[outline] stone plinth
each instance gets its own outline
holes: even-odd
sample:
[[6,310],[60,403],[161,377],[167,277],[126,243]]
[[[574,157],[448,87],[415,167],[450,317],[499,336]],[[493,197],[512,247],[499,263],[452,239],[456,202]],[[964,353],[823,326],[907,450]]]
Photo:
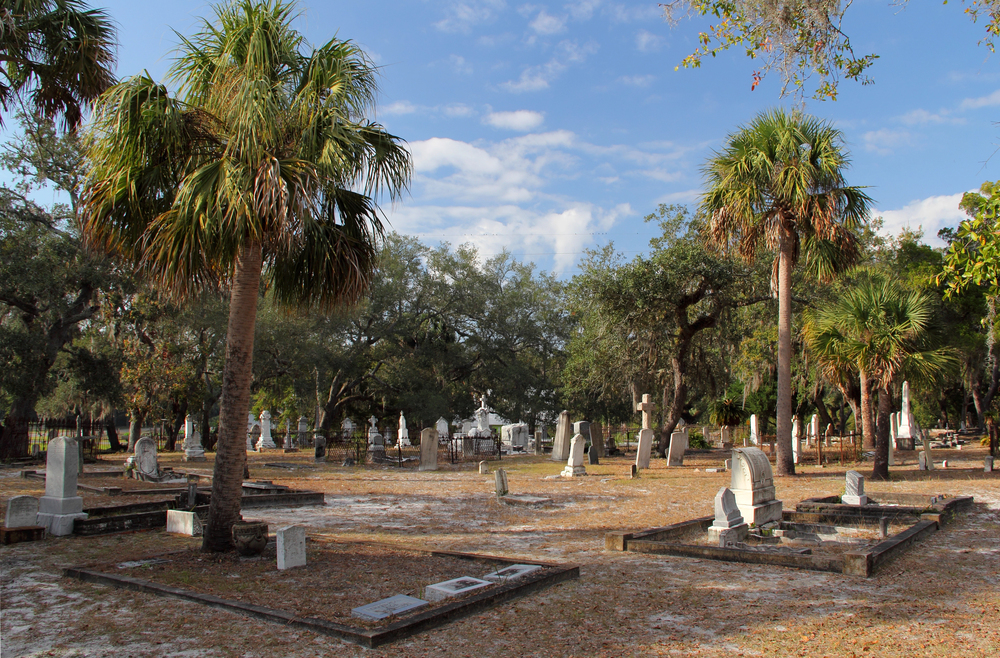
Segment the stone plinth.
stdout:
[[37,517],[37,524],[46,528],[49,533],[56,536],[65,536],[73,533],[73,521],[78,518],[86,519],[88,514],[82,513],[82,498],[76,495],[79,464],[79,454],[77,442],[72,439],[59,437],[48,442],[45,495],[39,499],[39,511]]

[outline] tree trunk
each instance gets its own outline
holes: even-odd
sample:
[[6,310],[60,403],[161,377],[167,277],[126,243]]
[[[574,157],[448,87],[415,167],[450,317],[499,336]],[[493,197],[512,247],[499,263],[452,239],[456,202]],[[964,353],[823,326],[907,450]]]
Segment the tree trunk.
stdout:
[[233,546],[232,527],[240,518],[243,475],[246,467],[246,421],[250,403],[250,391],[254,337],[262,261],[261,246],[255,244],[241,248],[237,262],[232,286],[226,344],[226,354],[223,372],[216,459],[214,464],[212,490],[208,520],[204,529],[203,550],[214,552],[229,551]]
[[815,404],[821,425],[824,428],[832,424],[833,420],[829,413],[823,400],[824,389],[820,388],[814,399],[814,404]]
[[875,447],[875,437],[874,410],[872,404],[872,391],[871,383],[866,372],[862,370],[860,374],[861,398],[861,413],[863,440],[863,450],[873,450]]
[[171,403],[173,414],[173,418],[171,423],[168,427],[168,434],[166,450],[171,452],[175,450],[180,428],[184,426],[184,422],[187,414],[188,404],[187,399],[179,403],[175,401]]
[[792,397],[791,392],[791,358],[792,354],[791,339],[791,283],[794,243],[787,229],[782,228],[782,233],[780,237],[778,263],[778,348],[776,426],[777,475],[795,475],[791,436]]
[[144,420],[144,415],[137,410],[131,410],[130,415],[129,436],[127,450],[129,453],[134,452],[135,443],[141,438],[141,431]]
[[111,451],[116,453],[121,451],[122,447],[118,438],[117,429],[115,423],[115,413],[113,412],[105,416],[105,428],[109,441]]
[[686,400],[686,368],[687,346],[683,348],[684,354],[676,356],[672,359],[672,366],[674,382],[673,398],[662,428],[658,453],[666,458],[671,436],[681,417]]
[[889,450],[889,443],[891,439],[890,418],[894,410],[892,397],[887,385],[879,389],[877,432],[872,480],[889,480],[888,460]]

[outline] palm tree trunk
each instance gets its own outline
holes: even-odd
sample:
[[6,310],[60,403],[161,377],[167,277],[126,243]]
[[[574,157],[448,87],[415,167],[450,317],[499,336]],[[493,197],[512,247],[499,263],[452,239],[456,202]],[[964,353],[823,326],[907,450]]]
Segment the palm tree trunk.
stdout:
[[863,440],[863,449],[867,450],[871,450],[875,448],[875,436],[874,413],[872,406],[871,383],[866,371],[860,370],[860,376],[861,398],[861,413]]
[[778,260],[778,353],[777,376],[776,439],[777,456],[776,463],[778,475],[794,475],[794,457],[792,452],[791,429],[792,404],[791,391],[791,282],[794,243],[787,230],[783,229],[780,244]]
[[231,294],[219,418],[217,450],[213,474],[212,493],[208,519],[204,532],[203,551],[218,552],[230,550],[233,545],[231,528],[240,517],[243,475],[246,462],[246,421],[249,405],[254,337],[262,261],[261,246],[254,244],[242,248],[237,261]]
[[890,435],[890,417],[894,410],[892,398],[887,386],[881,386],[879,390],[879,401],[878,405],[879,411],[877,425],[877,433],[873,471],[873,480],[889,480],[888,459]]

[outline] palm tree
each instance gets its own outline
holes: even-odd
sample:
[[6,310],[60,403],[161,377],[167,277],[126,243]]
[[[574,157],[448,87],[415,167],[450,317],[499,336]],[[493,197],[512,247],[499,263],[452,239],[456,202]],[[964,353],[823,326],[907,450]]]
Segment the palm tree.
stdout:
[[[934,304],[932,298],[924,292],[906,290],[899,282],[879,271],[862,271],[860,278],[844,292],[836,304],[813,314],[805,328],[806,343],[824,369],[836,373],[843,373],[846,364],[851,363],[860,380],[861,392],[861,414],[865,438],[874,437],[875,457],[873,475],[875,479],[888,479],[888,448],[890,437],[890,416],[894,410],[891,391],[899,376],[904,372],[916,378],[930,380],[956,361],[950,348],[936,348],[932,345],[933,333]],[[875,427],[872,400],[873,389],[879,393],[878,428]]]
[[353,43],[335,39],[313,50],[291,26],[295,6],[280,0],[238,0],[215,8],[215,22],[204,21],[201,32],[183,41],[171,73],[184,99],[176,99],[146,75],[135,76],[110,89],[96,105],[90,154],[93,164],[85,200],[85,228],[89,241],[129,261],[167,290],[180,297],[217,285],[228,286],[230,306],[213,490],[203,549],[216,552],[232,547],[231,526],[239,519],[256,313],[261,284],[282,304],[331,306],[355,301],[368,289],[375,265],[377,244],[383,230],[376,194],[396,199],[407,187],[412,163],[402,141],[366,118],[375,109],[376,68]]
[[703,168],[708,191],[702,197],[701,208],[709,217],[708,240],[719,248],[735,248],[745,259],[753,260],[763,248],[776,252],[772,275],[772,289],[776,289],[778,298],[778,367],[776,423],[777,441],[777,469],[779,474],[795,474],[791,442],[791,275],[803,251],[809,268],[822,278],[832,277],[856,259],[857,247],[853,229],[867,218],[870,199],[860,188],[845,186],[844,172],[848,163],[840,132],[821,120],[795,112],[789,114],[779,109],[759,115],[748,125],[728,136],[723,150],[714,154]]
[[49,118],[61,115],[69,129],[75,129],[82,121],[83,109],[114,83],[113,69],[115,62],[115,32],[108,14],[103,9],[91,10],[78,0],[5,0],[0,10],[0,52],[4,53],[0,69],[0,104],[5,112],[16,99],[27,96],[35,111]]

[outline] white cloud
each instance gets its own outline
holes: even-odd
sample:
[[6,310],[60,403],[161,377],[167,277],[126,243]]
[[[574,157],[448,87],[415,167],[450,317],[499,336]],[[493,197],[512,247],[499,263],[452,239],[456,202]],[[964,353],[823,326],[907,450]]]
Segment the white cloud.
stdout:
[[912,142],[910,133],[906,131],[899,131],[887,129],[878,129],[880,130],[866,132],[863,136],[866,150],[881,155],[887,155],[893,152],[897,147],[909,145]]
[[924,233],[924,238],[927,243],[934,246],[944,246],[937,237],[937,233],[941,228],[957,226],[967,216],[958,206],[964,193],[958,193],[952,195],[934,196],[914,201],[899,209],[873,212],[875,216],[881,215],[884,221],[883,233],[892,236],[898,235],[904,228],[915,229],[921,228]]
[[704,190],[698,188],[669,193],[661,196],[656,199],[656,203],[671,204],[679,203],[682,204],[695,204]]
[[584,62],[588,56],[598,51],[598,45],[592,41],[581,45],[575,41],[565,40],[558,44],[557,51],[554,57],[544,64],[530,67],[523,70],[518,80],[505,82],[500,85],[502,89],[514,93],[537,91],[548,88],[555,79],[572,64]]
[[648,87],[655,79],[655,75],[630,75],[619,78],[619,81],[629,86],[642,87]]
[[472,74],[474,70],[472,65],[464,57],[453,54],[448,59],[456,73],[463,75],[468,75]]
[[386,115],[400,115],[411,114],[417,111],[418,107],[408,101],[396,101],[382,108],[381,112]]
[[637,33],[635,41],[637,50],[646,53],[658,51],[662,46],[664,42],[663,37],[654,34],[646,30],[641,30]]
[[474,109],[462,103],[457,103],[444,106],[443,111],[446,116],[457,118],[463,118],[472,116],[476,113]]
[[467,33],[476,25],[492,21],[500,11],[506,7],[504,0],[457,0],[449,3],[445,11],[445,18],[434,24],[438,29],[445,32],[456,32]]
[[995,106],[1000,105],[1000,89],[987,96],[976,98],[967,98],[962,101],[959,106],[961,110],[978,109],[985,107]]
[[966,121],[963,119],[949,116],[950,112],[947,110],[942,110],[937,113],[932,113],[922,109],[915,109],[899,117],[901,122],[908,125],[922,125],[952,123],[960,124]]
[[592,17],[595,11],[601,4],[602,0],[582,0],[564,5],[564,7],[574,19],[583,21],[588,20]]
[[565,30],[566,18],[553,16],[542,10],[528,26],[537,33],[543,35],[557,34]]
[[483,122],[494,127],[521,132],[528,132],[543,124],[545,114],[527,110],[516,110],[518,111],[498,112],[494,112],[484,116]]
[[643,3],[637,6],[627,6],[623,4],[618,4],[610,5],[605,12],[609,14],[613,21],[620,23],[641,22],[648,22],[662,17],[662,11],[657,3]]

